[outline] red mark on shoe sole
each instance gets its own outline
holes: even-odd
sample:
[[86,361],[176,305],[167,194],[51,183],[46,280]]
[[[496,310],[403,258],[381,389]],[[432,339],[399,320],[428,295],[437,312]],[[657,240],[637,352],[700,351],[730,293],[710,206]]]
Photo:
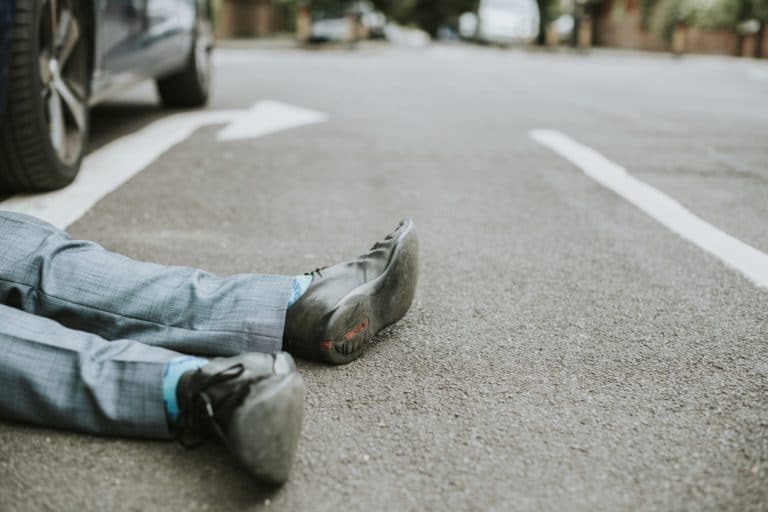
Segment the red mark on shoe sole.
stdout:
[[344,334],[343,338],[348,341],[350,340],[362,332],[367,328],[369,321],[370,320],[366,319],[365,320],[348,331]]
[[[358,324],[343,334],[338,340],[339,341],[344,340],[349,341],[360,334],[368,327],[369,323],[369,319],[366,318],[364,321]],[[320,341],[320,351],[331,351],[333,348],[333,341]]]

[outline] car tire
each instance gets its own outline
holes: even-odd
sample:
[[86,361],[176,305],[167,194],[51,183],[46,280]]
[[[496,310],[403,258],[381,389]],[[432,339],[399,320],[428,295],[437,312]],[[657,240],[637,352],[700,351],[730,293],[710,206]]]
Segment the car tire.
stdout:
[[157,89],[164,106],[171,108],[181,108],[198,107],[206,105],[209,98],[212,67],[211,62],[211,54],[213,42],[211,17],[207,2],[202,2],[202,6],[198,8],[198,17],[192,45],[183,69],[173,74],[156,80]]
[[77,0],[17,0],[15,19],[11,37],[12,41],[6,111],[0,123],[0,192],[6,193],[47,191],[60,188],[70,183],[78,173],[88,140],[89,130],[88,102],[89,82],[89,60],[87,35],[87,21]]

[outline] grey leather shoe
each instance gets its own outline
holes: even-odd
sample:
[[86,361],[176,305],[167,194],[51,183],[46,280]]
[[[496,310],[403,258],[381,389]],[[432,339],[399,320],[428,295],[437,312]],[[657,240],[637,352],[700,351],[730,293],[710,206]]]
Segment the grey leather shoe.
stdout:
[[287,310],[283,349],[299,357],[336,364],[348,363],[361,355],[377,331],[401,319],[409,309],[414,297],[418,274],[418,241],[413,220],[407,219],[401,222],[395,231],[373,246],[370,251],[353,260],[311,272],[313,280],[307,291]]
[[290,355],[281,352],[275,354],[249,353],[234,357],[214,359],[200,369],[185,373],[179,381],[177,395],[181,413],[175,432],[177,439],[186,447],[194,447],[213,437],[219,437],[239,462],[257,478],[267,483],[282,484],[287,480],[297,447],[303,416],[304,386]]

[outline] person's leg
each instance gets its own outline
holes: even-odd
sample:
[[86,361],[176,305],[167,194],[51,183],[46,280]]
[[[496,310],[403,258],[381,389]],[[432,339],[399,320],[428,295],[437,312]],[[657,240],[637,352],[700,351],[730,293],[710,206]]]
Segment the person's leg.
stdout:
[[0,304],[0,419],[10,420],[97,434],[130,437],[189,440],[202,441],[210,437],[220,436],[238,460],[257,477],[279,484],[287,478],[299,437],[303,406],[303,384],[289,355],[254,353],[208,361],[128,340],[107,341],[93,334],[68,329],[53,321]]
[[0,305],[0,417],[35,424],[93,433],[134,437],[171,438],[162,391],[162,379],[166,364],[182,355],[175,352],[126,340],[108,342],[95,335],[67,329],[53,321]]
[[244,274],[221,278],[197,269],[165,266],[141,262],[110,252],[92,242],[72,240],[67,234],[44,222],[21,214],[0,211],[0,302],[56,321],[68,327],[97,334],[108,340],[127,338],[189,354],[224,356],[250,352],[271,352],[281,350],[286,310],[293,288],[294,276]]
[[378,331],[403,317],[413,301],[418,273],[418,243],[414,223],[408,219],[401,222],[397,229],[357,258],[301,276],[287,276],[244,274],[221,278],[193,268],[172,267],[140,262],[110,252],[91,242],[73,240],[65,233],[39,220],[23,215],[0,212],[0,302],[53,319],[67,326],[96,334],[107,339],[129,338],[145,343],[193,354],[226,356],[255,351],[270,352],[283,349],[297,356],[339,364],[350,362],[360,356]]

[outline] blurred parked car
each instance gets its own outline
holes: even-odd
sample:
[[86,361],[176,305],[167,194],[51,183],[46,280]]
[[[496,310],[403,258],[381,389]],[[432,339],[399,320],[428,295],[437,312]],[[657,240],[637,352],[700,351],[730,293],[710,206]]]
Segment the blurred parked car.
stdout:
[[168,107],[194,107],[204,105],[208,100],[211,69],[210,56],[213,43],[210,0],[0,0],[0,192],[42,191],[59,188],[71,182],[78,172],[90,134],[88,108],[118,91],[141,80],[154,79],[162,102]]
[[575,26],[575,20],[572,14],[563,14],[550,23],[557,37],[559,42],[569,41],[572,39]]
[[368,38],[375,39],[380,39],[385,37],[385,29],[387,21],[386,16],[382,12],[375,10],[370,2],[358,2],[358,8],[360,15],[360,20],[367,33]]
[[350,27],[347,18],[347,11],[344,5],[340,3],[338,5],[312,10],[311,15],[312,21],[311,25],[310,40],[317,42],[336,42],[348,40]]
[[459,33],[462,38],[489,43],[505,45],[516,43],[530,43],[538,36],[540,14],[537,2],[533,0],[480,0],[477,13],[468,12],[461,15],[459,21]]
[[[357,31],[356,38],[383,38],[386,24],[386,18],[384,14],[375,10],[371,2],[366,1],[346,2],[341,1],[337,2],[321,2],[320,7],[312,9],[311,40],[318,42],[325,41],[345,41],[351,39],[353,29]],[[355,20],[358,26],[354,28],[351,24],[351,20]]]

